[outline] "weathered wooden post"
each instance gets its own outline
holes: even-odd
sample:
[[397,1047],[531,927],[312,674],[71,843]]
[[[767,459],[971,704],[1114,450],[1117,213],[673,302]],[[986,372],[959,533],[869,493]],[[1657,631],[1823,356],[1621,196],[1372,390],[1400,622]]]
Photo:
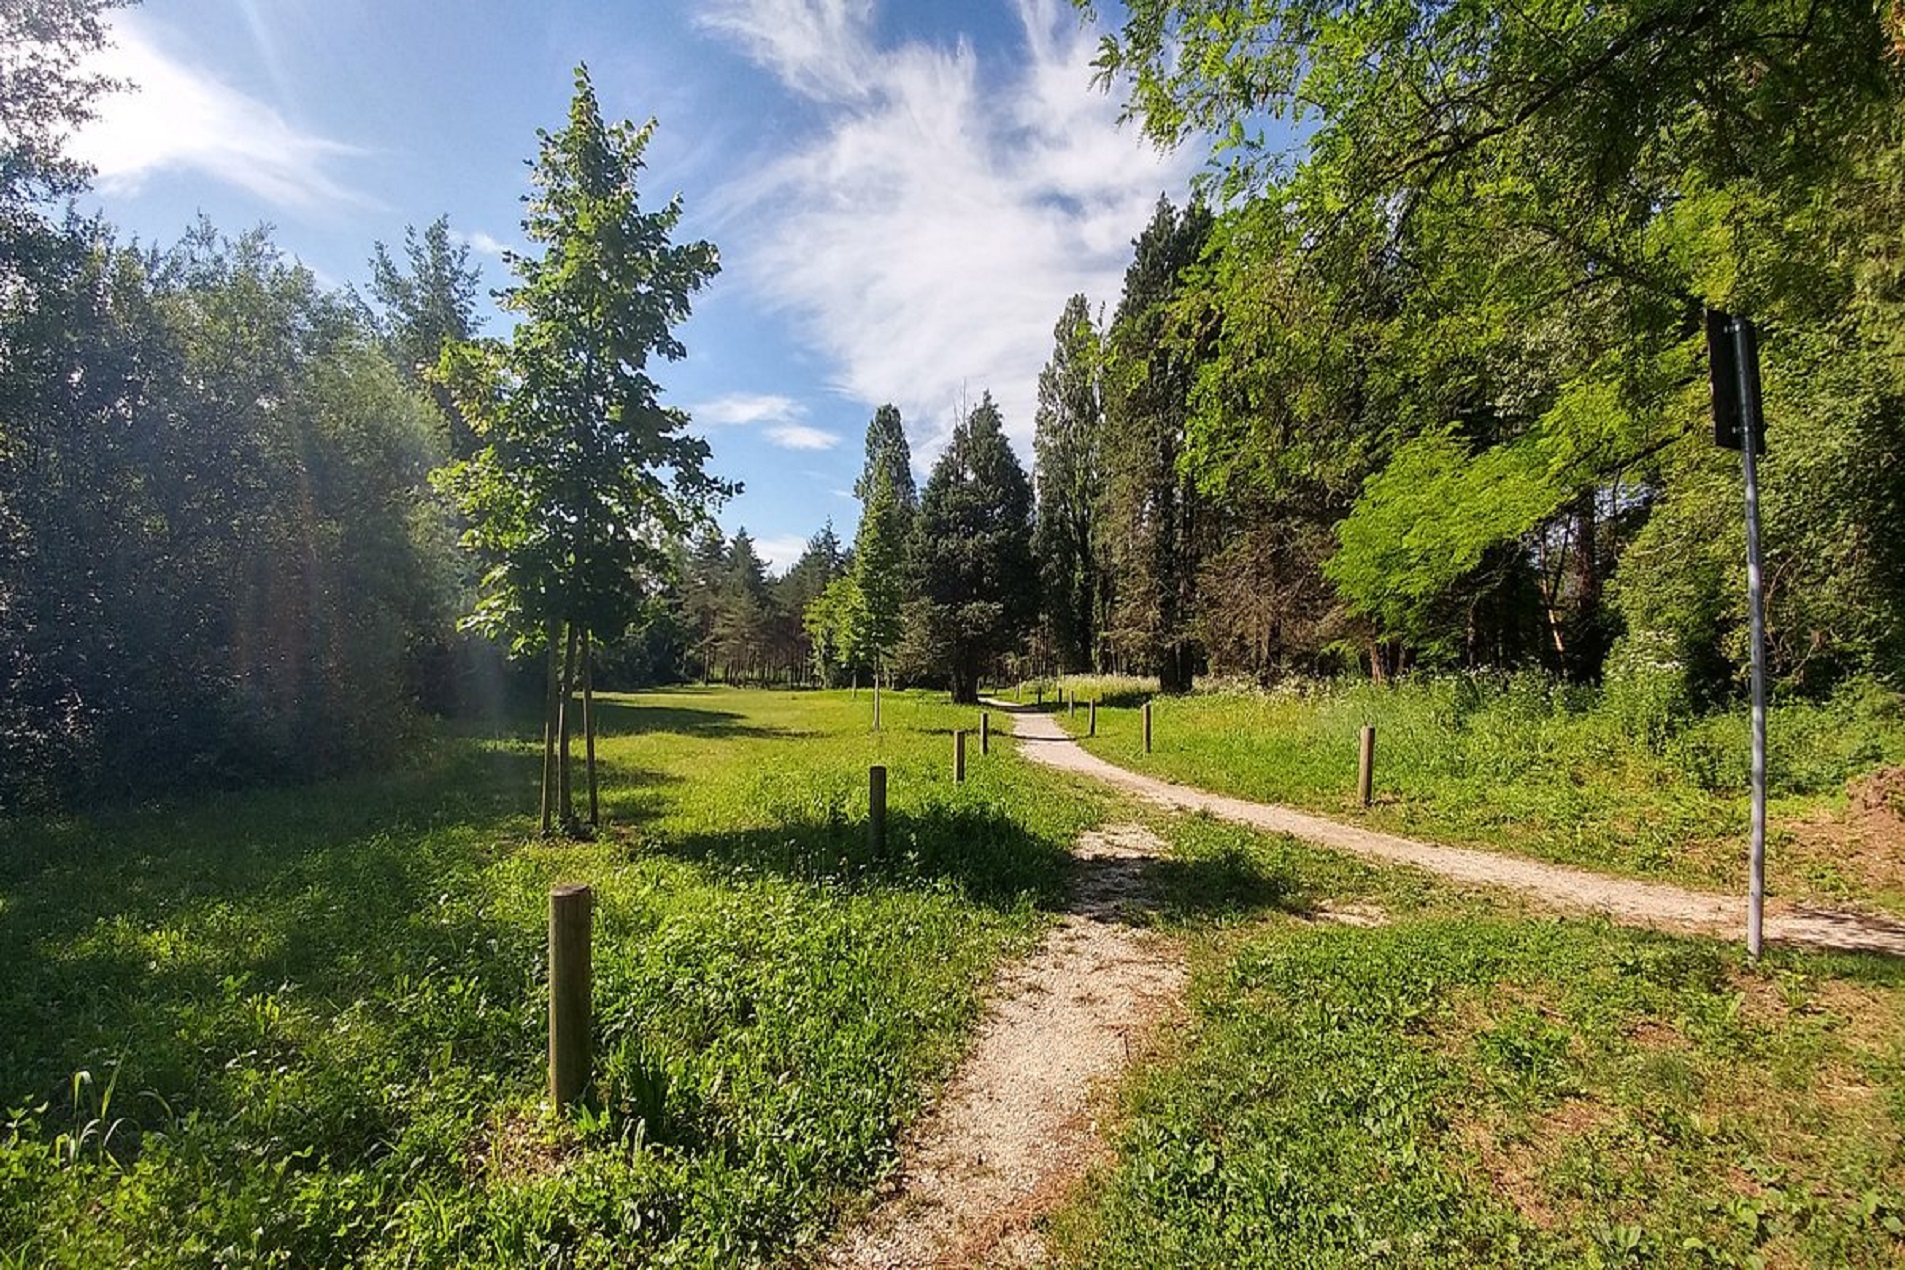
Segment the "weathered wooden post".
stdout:
[[592,890],[587,884],[569,883],[551,887],[549,907],[549,1090],[553,1104],[562,1108],[579,1099],[589,1084],[591,1061],[591,948]]
[[877,678],[872,691],[872,714],[873,730],[877,732],[881,729],[881,691]]
[[989,754],[989,712],[982,711],[980,715],[980,725],[979,729],[980,749],[982,756]]
[[965,778],[966,756],[966,731],[962,729],[954,732],[954,777],[955,783],[962,783]]
[[1073,688],[1067,690],[1068,713],[1068,717],[1075,717],[1076,713],[1076,690]]
[[1042,707],[1044,686],[1042,679],[1035,686],[1035,705]]
[[1143,753],[1148,754],[1152,753],[1152,705],[1150,701],[1146,701],[1142,708]]
[[876,855],[884,851],[886,834],[887,770],[882,764],[869,767],[869,848]]
[[1364,725],[1361,730],[1360,740],[1358,791],[1360,805],[1366,808],[1372,804],[1373,782],[1373,767],[1375,743],[1375,728],[1371,725]]
[[1088,709],[1088,736],[1095,737],[1096,733],[1097,709],[1097,701],[1094,699],[1089,702]]

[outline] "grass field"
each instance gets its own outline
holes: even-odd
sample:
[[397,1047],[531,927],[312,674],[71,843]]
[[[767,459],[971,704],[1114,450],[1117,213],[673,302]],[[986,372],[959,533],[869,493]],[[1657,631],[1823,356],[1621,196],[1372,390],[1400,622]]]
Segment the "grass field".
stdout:
[[[1366,684],[1270,693],[1213,693],[1154,700],[1154,752],[1142,754],[1138,707],[1147,694],[1133,683],[1082,681],[1078,713],[1059,718],[1083,740],[1088,697],[1101,694],[1097,736],[1084,745],[1110,761],[1201,788],[1363,820],[1375,827],[1452,844],[1490,847],[1609,872],[1742,891],[1746,865],[1748,736],[1743,715],[1686,720],[1666,734],[1649,734],[1588,689],[1573,690],[1530,678],[1492,682],[1453,677],[1390,688]],[[1847,808],[1848,781],[1905,762],[1905,711],[1896,695],[1872,688],[1827,703],[1782,705],[1770,714],[1769,889],[1776,895],[1905,912],[1905,804]],[[1365,722],[1377,726],[1376,803],[1367,812],[1355,804],[1358,732]]]
[[[1517,913],[1423,881],[1198,817],[1171,826],[1178,863],[1222,863],[1220,871],[1173,870],[1166,920],[1189,938],[1193,974],[1189,1018],[1124,1085],[1115,1159],[1054,1224],[1067,1263],[1095,1267],[1212,1266],[1890,1266],[1905,1263],[1905,965],[1885,959],[1775,953],[1755,969],[1730,945]],[[1222,914],[1176,880],[1222,873],[1250,884],[1225,888],[1252,901]]]
[[[870,734],[868,695],[705,689],[612,697],[603,708],[609,833],[587,845],[534,838],[535,746],[523,740],[447,740],[408,769],[359,780],[7,829],[0,873],[0,1265],[727,1265],[783,1262],[860,1209],[893,1162],[896,1137],[966,1046],[986,979],[1046,928],[1075,835],[1107,817],[1147,814],[1014,758],[1009,740],[951,784],[949,731],[975,719],[924,694],[887,695],[882,734]],[[1157,922],[1183,937],[1193,976],[1184,1018],[1141,1055],[1106,1119],[1114,1152],[1049,1227],[1062,1261],[1077,1265],[1890,1265],[1905,1262],[1905,963],[1777,952],[1753,968],[1729,945],[1556,918],[1208,819],[1155,815],[1175,854],[1160,865]],[[596,885],[597,1100],[566,1117],[543,1110],[545,902],[555,879]],[[864,843],[865,767],[878,760],[892,769],[890,848],[876,857]],[[1121,762],[1125,722],[1107,711],[1101,746]]]
[[[544,844],[532,836],[537,756],[525,741],[446,742],[412,771],[120,815],[9,827],[0,873],[0,1265],[732,1264],[772,1260],[820,1233],[891,1164],[895,1131],[958,1055],[988,973],[1038,931],[1068,844],[1102,805],[1007,757],[973,758],[967,784],[951,785],[949,729],[971,716],[906,693],[887,696],[881,735],[868,733],[868,696],[687,690],[609,699],[602,707],[609,833],[593,844]],[[596,889],[597,1109],[559,1120],[543,1111],[545,893],[553,879],[592,881]],[[865,768],[876,760],[891,768],[890,850],[876,859],[864,846]]]

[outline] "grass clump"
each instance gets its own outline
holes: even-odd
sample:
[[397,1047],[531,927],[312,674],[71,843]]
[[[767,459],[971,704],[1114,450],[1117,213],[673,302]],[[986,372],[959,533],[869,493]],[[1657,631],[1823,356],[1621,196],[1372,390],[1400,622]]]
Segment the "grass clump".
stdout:
[[1069,1261],[1087,1266],[1898,1265],[1905,1245],[1905,967],[1883,959],[1775,953],[1756,969],[1723,944],[1494,909],[1410,876],[1346,862],[1291,841],[1189,818],[1174,830],[1180,859],[1222,858],[1272,884],[1254,913],[1187,920],[1193,968],[1189,1026],[1126,1084],[1115,1158],[1055,1225]]
[[[610,698],[601,709],[609,831],[591,844],[546,843],[533,838],[536,747],[529,739],[450,744],[412,771],[148,812],[10,826],[0,886],[0,1265],[752,1264],[777,1260],[813,1238],[892,1164],[896,1133],[957,1056],[992,968],[1033,939],[1061,885],[1064,851],[1100,805],[1010,757],[970,758],[967,784],[950,784],[950,730],[972,714],[899,692],[884,697],[884,732],[871,734],[865,695],[749,693],[714,689]],[[545,894],[556,879],[595,886],[596,1095],[588,1108],[560,1117],[543,1108]],[[866,766],[874,761],[892,770],[888,850],[875,854],[865,840]]]
[[[1685,718],[1664,733],[1636,727],[1622,702],[1593,689],[1521,675],[1421,677],[1390,686],[1361,683],[1301,683],[1267,693],[1229,691],[1154,700],[1154,752],[1142,754],[1137,702],[1114,693],[1099,710],[1097,736],[1083,743],[1111,761],[1221,792],[1334,814],[1360,815],[1376,826],[1439,841],[1496,848],[1617,873],[1730,889],[1744,887],[1749,754],[1743,714]],[[1776,894],[1856,902],[1905,914],[1905,818],[1855,835],[1830,819],[1845,808],[1845,784],[1864,773],[1905,762],[1905,714],[1896,695],[1866,683],[1823,703],[1793,702],[1774,707],[1770,719],[1772,846],[1769,883]],[[1355,805],[1357,734],[1365,723],[1377,727],[1376,805],[1366,812]],[[1086,718],[1059,716],[1083,740]]]

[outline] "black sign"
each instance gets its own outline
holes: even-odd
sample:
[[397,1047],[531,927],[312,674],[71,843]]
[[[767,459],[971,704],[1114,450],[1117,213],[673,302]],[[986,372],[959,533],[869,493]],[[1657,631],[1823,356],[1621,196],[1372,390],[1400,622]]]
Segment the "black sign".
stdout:
[[1765,453],[1765,432],[1761,399],[1757,334],[1751,321],[1709,309],[1705,315],[1716,446],[1736,450],[1743,449],[1743,440],[1750,428],[1755,440],[1754,454]]

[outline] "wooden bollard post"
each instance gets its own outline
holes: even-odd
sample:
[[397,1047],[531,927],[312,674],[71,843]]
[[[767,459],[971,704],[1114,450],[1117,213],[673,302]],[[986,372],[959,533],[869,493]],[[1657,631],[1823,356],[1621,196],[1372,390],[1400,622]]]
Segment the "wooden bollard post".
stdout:
[[961,783],[965,780],[966,754],[966,730],[956,730],[954,734],[954,777],[955,783]]
[[1096,733],[1097,709],[1097,703],[1094,698],[1088,705],[1088,736],[1095,737]]
[[1152,753],[1152,702],[1146,701],[1142,708],[1143,753],[1148,754]]
[[1076,694],[1075,689],[1069,689],[1067,694],[1068,708],[1068,717],[1075,717],[1076,713]]
[[1044,686],[1042,681],[1035,686],[1035,704],[1042,707]]
[[1372,804],[1373,784],[1373,769],[1375,742],[1375,728],[1371,725],[1366,725],[1361,728],[1360,741],[1358,791],[1360,805],[1366,808]]
[[887,768],[881,765],[874,765],[869,768],[869,848],[877,855],[884,850],[886,836]]
[[881,727],[881,690],[876,680],[872,695],[872,718],[873,730],[877,732]]
[[979,737],[980,741],[980,749],[982,756],[989,754],[989,712],[982,711],[980,717]]
[[592,889],[586,884],[568,883],[551,887],[549,917],[549,1089],[552,1102],[560,1109],[579,1099],[589,1084],[591,1063],[591,951]]

